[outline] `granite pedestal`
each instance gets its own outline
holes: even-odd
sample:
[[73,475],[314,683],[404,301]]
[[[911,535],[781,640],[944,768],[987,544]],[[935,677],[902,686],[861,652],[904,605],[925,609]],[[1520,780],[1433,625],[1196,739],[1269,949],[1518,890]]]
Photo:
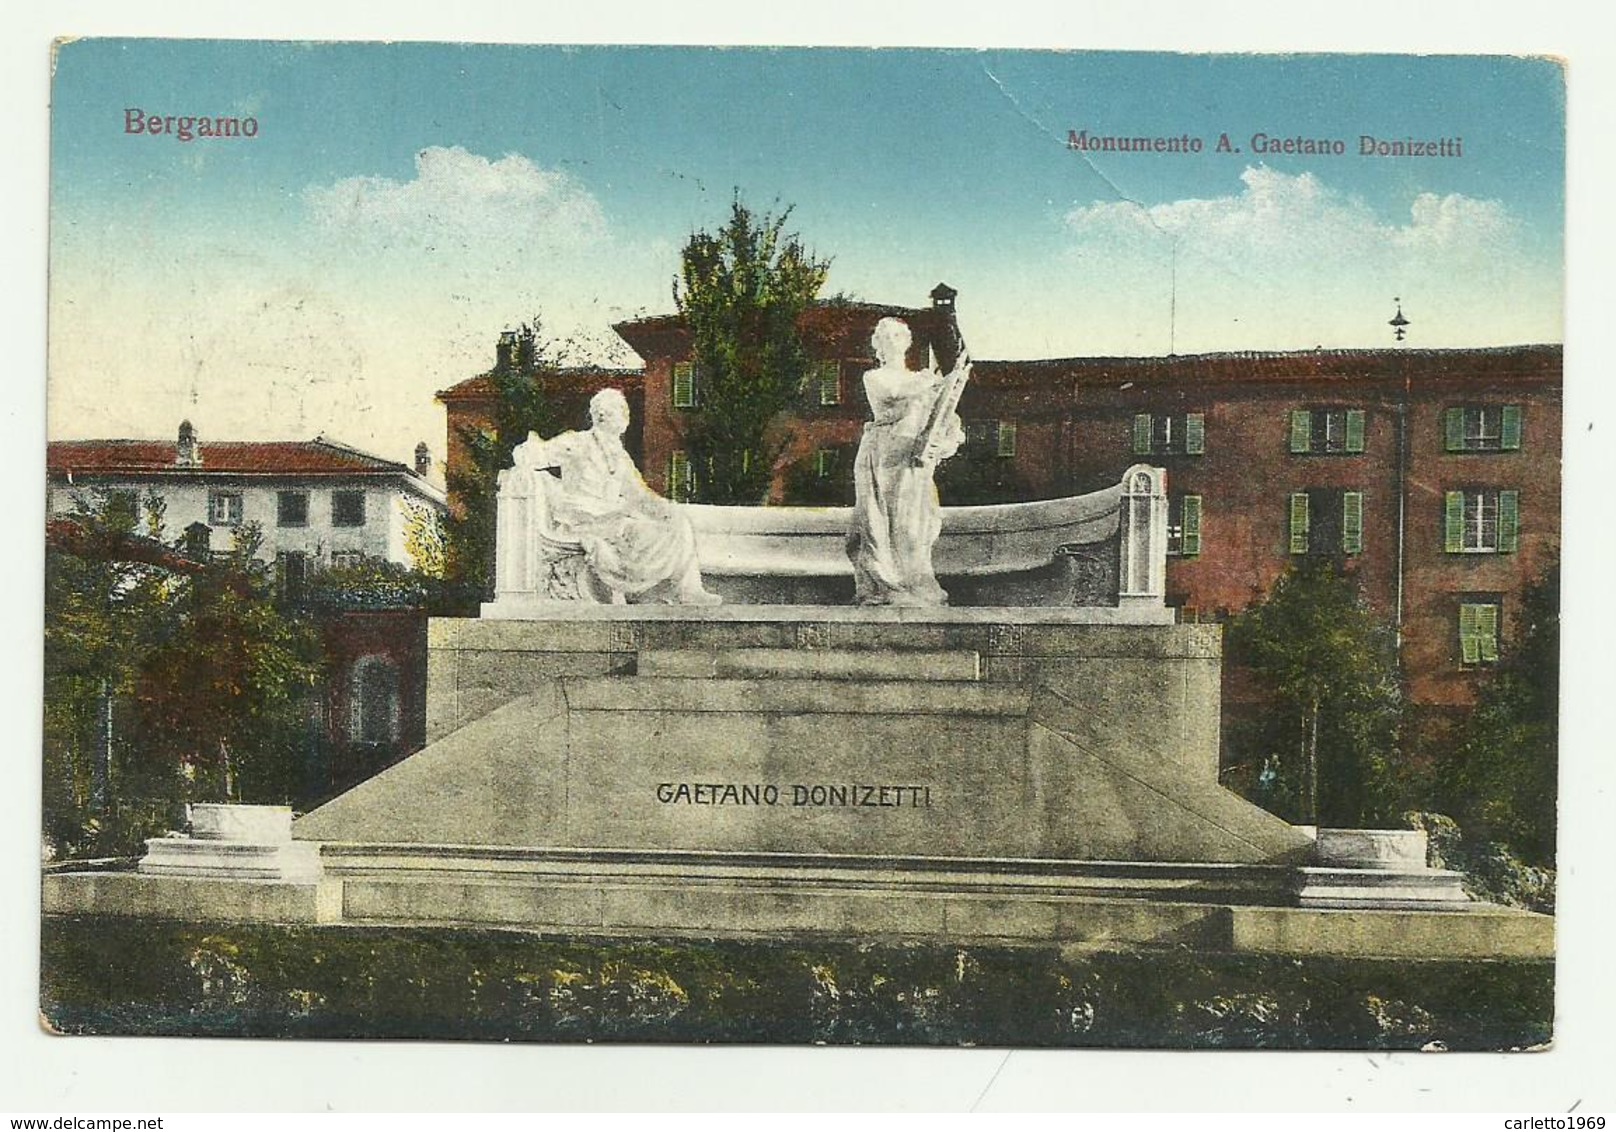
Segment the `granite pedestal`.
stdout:
[[[359,924],[486,925],[598,935],[877,938],[1425,957],[1543,957],[1553,953],[1552,918],[1468,903],[1453,876],[1402,865],[1334,870],[1313,864],[1313,839],[1217,785],[1221,630],[1214,626],[1133,623],[1114,607],[997,610],[594,606],[536,612],[529,620],[436,620],[429,625],[429,746],[294,823],[293,837],[320,849],[324,880],[283,917]],[[166,877],[48,878],[46,910],[184,916],[173,897],[148,891]],[[275,908],[220,888],[189,895],[200,915],[236,899],[250,918],[275,917]],[[1420,890],[1391,892],[1412,871]]]

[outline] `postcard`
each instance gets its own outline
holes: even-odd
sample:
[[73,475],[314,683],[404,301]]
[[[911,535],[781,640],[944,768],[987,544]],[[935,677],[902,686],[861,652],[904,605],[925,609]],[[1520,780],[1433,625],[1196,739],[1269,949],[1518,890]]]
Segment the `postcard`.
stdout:
[[1566,110],[1562,62],[1531,56],[1252,55],[1010,50],[647,47],[88,38],[57,43],[52,94],[40,1016],[60,1035],[1196,1049],[1531,1050],[1554,1041]]

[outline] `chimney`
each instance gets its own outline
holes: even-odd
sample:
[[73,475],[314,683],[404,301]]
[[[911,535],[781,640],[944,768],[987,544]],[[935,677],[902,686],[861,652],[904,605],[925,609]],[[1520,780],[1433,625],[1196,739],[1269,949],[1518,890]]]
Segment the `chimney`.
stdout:
[[952,372],[964,350],[964,344],[956,320],[955,300],[958,292],[944,282],[939,282],[930,293],[932,304],[932,350],[941,372],[947,373]]
[[496,371],[507,372],[514,367],[516,360],[517,333],[512,330],[506,330],[500,334],[496,348]]
[[189,420],[183,420],[179,426],[177,446],[176,465],[182,467],[200,467],[202,463],[202,453],[195,429]]
[[423,478],[427,477],[432,469],[432,457],[428,446],[423,440],[414,448],[414,473]]

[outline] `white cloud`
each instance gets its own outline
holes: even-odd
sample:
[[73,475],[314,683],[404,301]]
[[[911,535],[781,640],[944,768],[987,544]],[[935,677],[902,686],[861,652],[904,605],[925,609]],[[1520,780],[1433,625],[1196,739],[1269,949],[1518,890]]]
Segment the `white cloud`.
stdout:
[[[1541,341],[1557,337],[1560,297],[1558,266],[1528,248],[1524,225],[1499,201],[1420,192],[1402,216],[1388,217],[1313,173],[1290,174],[1259,166],[1244,169],[1241,190],[1228,196],[1177,200],[1149,206],[1128,202],[1099,202],[1073,208],[1064,215],[1069,263],[1075,266],[1096,323],[1129,323],[1177,349],[1277,348],[1378,343],[1395,295],[1414,307],[1421,344],[1477,345],[1501,341]],[[1123,295],[1132,295],[1134,306],[1124,308]]]
[[408,182],[379,177],[355,177],[305,189],[304,199],[317,226],[334,236],[386,249],[422,252],[503,266],[536,254],[577,250],[606,238],[608,225],[598,202],[582,184],[565,171],[544,169],[525,156],[512,153],[494,161],[459,147],[429,147],[416,155],[416,177]]
[[1186,199],[1147,207],[1128,202],[1104,202],[1073,209],[1065,217],[1066,225],[1081,245],[1114,246],[1146,242],[1166,247],[1177,241],[1180,253],[1271,267],[1313,263],[1333,270],[1345,263],[1382,262],[1400,257],[1437,255],[1462,259],[1497,253],[1516,239],[1520,227],[1500,202],[1424,192],[1414,199],[1406,222],[1385,222],[1363,201],[1329,187],[1313,173],[1287,174],[1264,167],[1247,167],[1241,175],[1245,190],[1237,195],[1206,199]]

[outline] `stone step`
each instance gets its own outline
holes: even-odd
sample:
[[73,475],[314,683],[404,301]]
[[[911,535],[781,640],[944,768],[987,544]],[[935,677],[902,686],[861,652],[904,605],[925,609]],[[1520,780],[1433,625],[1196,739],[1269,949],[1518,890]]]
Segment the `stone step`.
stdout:
[[616,714],[650,712],[690,715],[715,714],[833,716],[862,715],[892,718],[904,716],[985,717],[1025,719],[1031,693],[1013,685],[958,681],[853,681],[803,678],[794,680],[628,676],[566,679],[560,682],[568,712],[574,717],[581,712]]
[[978,681],[981,677],[980,654],[973,650],[876,650],[749,648],[711,649],[687,648],[642,650],[638,654],[637,675],[652,677],[712,678],[748,679],[752,678],[874,681]]

